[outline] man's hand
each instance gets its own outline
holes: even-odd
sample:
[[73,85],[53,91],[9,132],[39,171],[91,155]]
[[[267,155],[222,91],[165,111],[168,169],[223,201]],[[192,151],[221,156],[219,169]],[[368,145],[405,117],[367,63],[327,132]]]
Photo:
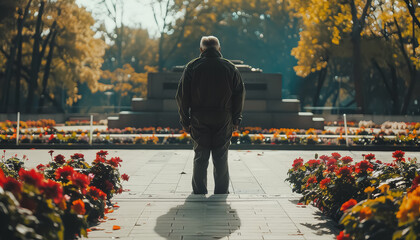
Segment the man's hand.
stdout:
[[239,127],[239,125],[234,125],[233,128],[234,131],[238,131]]

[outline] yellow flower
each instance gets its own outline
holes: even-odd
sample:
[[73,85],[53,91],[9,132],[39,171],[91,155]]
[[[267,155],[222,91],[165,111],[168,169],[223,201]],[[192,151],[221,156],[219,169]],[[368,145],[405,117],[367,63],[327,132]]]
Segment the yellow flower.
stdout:
[[381,191],[381,193],[384,193],[388,192],[388,191],[390,187],[388,184],[382,184],[382,185],[378,187]]
[[413,192],[406,194],[408,195],[404,198],[402,203],[396,216],[399,220],[399,226],[403,225],[407,222],[415,221],[415,220],[419,218],[420,214],[420,187],[417,187]]
[[370,186],[366,188],[365,188],[364,192],[368,194],[372,193],[375,189],[374,187]]

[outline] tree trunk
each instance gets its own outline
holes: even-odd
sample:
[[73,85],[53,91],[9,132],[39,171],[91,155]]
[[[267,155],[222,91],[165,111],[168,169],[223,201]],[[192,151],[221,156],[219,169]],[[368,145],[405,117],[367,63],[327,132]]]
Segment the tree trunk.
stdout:
[[324,84],[326,78],[327,72],[327,68],[324,68],[320,70],[318,77],[317,86],[316,91],[314,96],[313,105],[314,107],[318,106],[319,101],[320,97],[321,90]]
[[363,70],[361,48],[361,33],[364,28],[366,18],[372,2],[372,0],[367,0],[363,8],[363,11],[359,19],[358,15],[358,11],[354,0],[347,1],[350,6],[353,24],[352,26],[351,39],[353,45],[352,68],[352,74],[351,76],[354,83],[355,91],[355,100],[358,107],[361,111],[361,113],[365,113],[364,99],[363,86],[362,88],[363,82]]
[[413,94],[414,89],[416,84],[417,76],[418,75],[417,72],[419,72],[415,70],[411,73],[410,74],[410,80],[407,92],[404,97],[404,100],[403,105],[401,110],[401,114],[408,114],[408,107],[410,103],[411,98]]
[[164,33],[162,30],[161,35],[159,39],[158,52],[158,72],[162,72],[163,70],[164,61],[163,56],[163,45],[164,37]]
[[49,44],[49,52],[47,57],[47,61],[45,66],[43,79],[42,86],[42,91],[40,99],[38,108],[38,112],[41,113],[43,112],[43,108],[46,96],[48,94],[47,91],[48,80],[51,68],[52,61],[55,44],[55,39],[57,34],[57,30],[54,30],[51,40]]
[[41,62],[40,49],[41,32],[42,18],[44,10],[45,5],[45,1],[41,1],[37,19],[34,37],[33,51],[32,54],[31,69],[28,90],[28,95],[26,103],[26,112],[30,113],[32,110],[33,103],[35,91],[37,90],[38,85],[37,83],[39,70]]
[[361,111],[363,114],[365,110],[364,105],[364,100],[362,82],[362,78],[363,74],[362,73],[363,69],[362,64],[361,45],[361,41],[360,28],[354,26],[351,40],[352,40],[353,45],[352,74],[352,79],[354,83],[355,91],[355,99],[357,106]]
[[12,45],[10,49],[10,54],[7,62],[5,74],[3,84],[2,82],[3,90],[2,95],[1,108],[3,112],[7,112],[8,108],[9,94],[11,81],[13,73],[15,58],[16,54],[17,42],[15,37]]

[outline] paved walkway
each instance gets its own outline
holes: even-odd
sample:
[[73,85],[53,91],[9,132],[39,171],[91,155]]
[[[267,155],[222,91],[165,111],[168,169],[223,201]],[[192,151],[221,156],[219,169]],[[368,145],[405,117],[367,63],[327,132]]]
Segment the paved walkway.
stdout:
[[[120,156],[123,160],[121,172],[130,175],[130,179],[123,187],[130,190],[114,197],[113,201],[118,202],[119,209],[107,215],[108,220],[96,227],[100,229],[89,233],[89,239],[175,239],[179,240],[220,239],[237,239],[246,240],[269,239],[334,239],[338,231],[333,222],[322,216],[318,210],[311,206],[302,206],[296,205],[300,195],[292,193],[289,183],[284,181],[293,160],[298,157],[302,157],[306,160],[313,158],[315,151],[244,151],[230,150],[229,155],[231,182],[230,195],[217,195],[209,194],[205,196],[190,195],[193,151],[185,150],[110,150],[110,156]],[[46,163],[50,158],[47,150],[8,150],[6,155],[27,155],[30,159],[26,165],[31,168],[40,163]],[[378,160],[391,160],[391,152],[375,152]],[[87,160],[93,160],[97,150],[81,150]],[[361,152],[338,152],[343,155],[347,155],[361,161]],[[212,168],[210,166],[208,180],[209,193],[212,193],[213,185]],[[67,157],[76,152],[73,150],[55,150]],[[416,157],[420,160],[420,153],[407,153],[405,157]],[[121,226],[120,230],[112,231],[113,224]],[[332,153],[319,151],[319,155]]]

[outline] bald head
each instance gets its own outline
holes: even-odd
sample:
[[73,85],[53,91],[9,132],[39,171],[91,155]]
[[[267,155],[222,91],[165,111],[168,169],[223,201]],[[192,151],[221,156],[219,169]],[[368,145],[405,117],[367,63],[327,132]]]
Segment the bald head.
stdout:
[[217,37],[213,36],[204,36],[201,38],[200,45],[200,51],[202,52],[206,50],[206,49],[213,48],[217,49],[219,52],[221,48],[220,45],[220,43]]

